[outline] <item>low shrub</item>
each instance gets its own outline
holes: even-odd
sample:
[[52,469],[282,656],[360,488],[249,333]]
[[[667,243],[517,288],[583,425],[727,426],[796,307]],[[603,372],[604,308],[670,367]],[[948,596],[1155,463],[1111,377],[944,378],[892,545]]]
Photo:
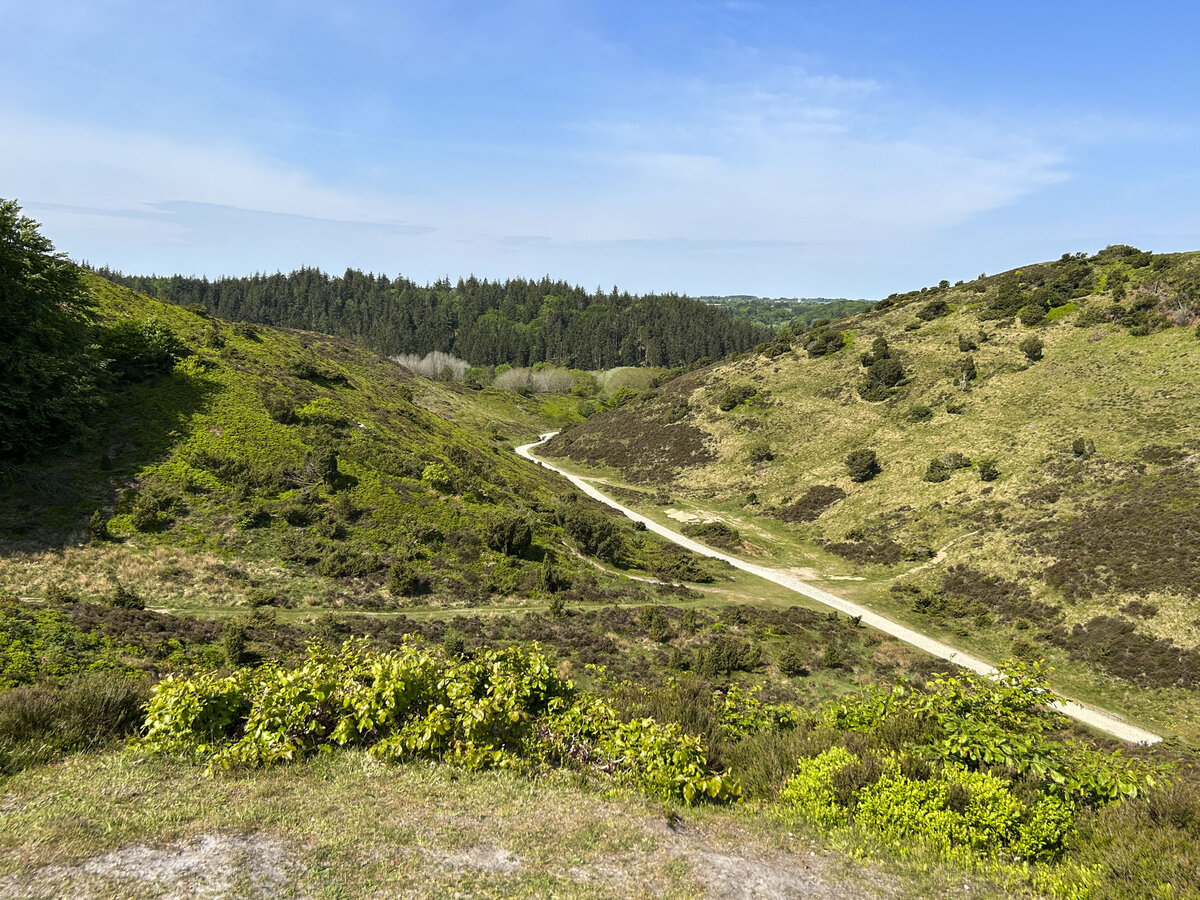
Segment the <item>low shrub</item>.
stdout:
[[687,536],[702,542],[722,549],[731,550],[742,543],[742,537],[739,531],[723,522],[717,521],[698,523],[691,523],[682,527],[682,532]]
[[7,775],[51,760],[62,753],[99,747],[136,732],[141,726],[143,706],[149,694],[145,681],[118,674],[94,672],[77,676],[59,686],[44,683],[16,687],[0,693],[0,775]]
[[564,765],[604,773],[666,799],[730,801],[741,793],[736,781],[709,769],[702,741],[684,733],[678,725],[645,718],[625,722],[607,701],[581,693],[557,675],[545,656],[515,648],[477,650],[468,655],[451,655],[406,644],[394,652],[376,652],[350,641],[336,651],[310,644],[304,664],[290,670],[270,664],[225,675],[210,673],[191,678],[168,677],[155,688],[148,705],[142,747],[152,752],[180,755],[204,763],[210,770],[269,765],[302,758],[324,749],[357,746],[384,760],[441,759],[472,769],[499,768],[529,769],[539,764]]
[[757,390],[749,385],[731,385],[719,396],[718,405],[720,410],[728,412],[750,399],[757,394]]
[[832,506],[847,496],[845,491],[833,485],[813,485],[799,498],[781,509],[779,515],[785,523],[807,523],[816,519]]
[[1162,770],[1116,752],[1107,754],[1051,737],[1058,726],[1045,704],[1055,701],[1038,668],[1010,662],[995,680],[971,674],[936,676],[921,687],[875,688],[826,704],[820,715],[830,732],[827,742],[800,759],[795,773],[779,793],[782,804],[825,828],[852,824],[904,852],[918,846],[951,857],[1005,858],[1041,861],[1060,859],[1083,811],[1115,807],[1153,791],[1164,781]]
[[882,471],[875,451],[871,449],[859,449],[848,454],[845,461],[847,472],[852,481],[861,483],[871,480]]

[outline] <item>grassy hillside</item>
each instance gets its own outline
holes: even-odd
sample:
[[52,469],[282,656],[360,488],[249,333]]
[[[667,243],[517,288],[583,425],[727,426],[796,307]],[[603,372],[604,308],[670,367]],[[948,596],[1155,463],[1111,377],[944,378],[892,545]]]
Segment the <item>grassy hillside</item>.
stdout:
[[[243,607],[393,609],[418,605],[484,606],[571,589],[576,600],[626,581],[586,563],[564,541],[560,483],[510,453],[512,441],[576,416],[573,404],[431,383],[362,348],[334,338],[228,323],[157,301],[89,275],[102,335],[120,329],[172,340],[177,347],[162,373],[122,379],[104,393],[88,433],[73,449],[7,467],[0,489],[0,588],[19,597],[72,596],[89,600],[111,599],[122,587],[150,606],[175,610],[216,610]],[[636,569],[645,564],[640,542],[630,532],[625,564]],[[430,411],[448,411],[468,428]]]
[[[1070,257],[963,284],[892,296],[864,315],[759,347],[756,352],[685,376],[561,435],[546,451],[649,488],[640,505],[662,518],[719,518],[737,530],[742,550],[832,580],[831,588],[995,657],[1048,655],[1077,693],[1143,714],[1176,733],[1194,735],[1200,674],[1200,572],[1193,549],[1200,530],[1200,396],[1196,391],[1200,254],[1154,255],[1112,247],[1094,257]],[[876,452],[879,474],[853,481],[846,457],[864,448]]]

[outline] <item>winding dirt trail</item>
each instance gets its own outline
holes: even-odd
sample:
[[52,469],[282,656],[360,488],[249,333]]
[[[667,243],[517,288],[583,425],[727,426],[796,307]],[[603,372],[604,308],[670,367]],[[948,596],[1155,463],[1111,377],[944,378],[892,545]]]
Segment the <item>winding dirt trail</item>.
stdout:
[[[986,661],[927,636],[867,608],[808,583],[785,571],[752,563],[701,544],[624,506],[595,487],[590,480],[563,470],[535,456],[532,451],[559,432],[551,432],[540,436],[540,440],[514,448],[518,455],[564,477],[585,494],[605,504],[663,537],[698,554],[723,561],[732,566],[777,584],[832,608],[930,654],[986,676],[997,675],[998,669]],[[1069,700],[1053,705],[1059,712],[1098,730],[1133,744],[1153,744],[1162,740],[1161,736],[1140,728],[1115,715]]]

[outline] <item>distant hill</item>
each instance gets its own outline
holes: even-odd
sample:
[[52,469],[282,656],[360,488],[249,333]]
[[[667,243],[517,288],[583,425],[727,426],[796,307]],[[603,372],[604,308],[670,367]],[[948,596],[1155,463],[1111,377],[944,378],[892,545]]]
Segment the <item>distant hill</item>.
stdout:
[[871,301],[840,298],[767,298],[750,295],[730,295],[726,296],[702,296],[695,299],[721,308],[737,319],[749,321],[759,326],[776,330],[783,327],[798,329],[807,328],[815,322],[826,318],[836,320],[862,312],[873,305]]
[[640,365],[677,367],[746,350],[770,336],[768,328],[716,307],[676,294],[634,295],[616,290],[592,293],[563,281],[519,279],[493,281],[470,278],[419,285],[409,279],[348,270],[340,277],[307,267],[291,273],[215,279],[127,275],[104,269],[99,273],[110,280],[176,305],[199,307],[224,319],[316,331],[351,339],[387,355],[438,351],[454,354],[477,366],[553,364],[587,370]]
[[[849,320],[777,339],[750,354],[681,376],[628,405],[593,417],[554,439],[546,453],[617,470],[630,480],[653,485],[698,514],[720,516],[747,536],[759,555],[866,582],[833,581],[833,587],[928,632],[945,634],[990,657],[1047,655],[1075,688],[1100,700],[1114,691],[1156,688],[1158,721],[1197,732],[1167,712],[1176,703],[1200,711],[1200,559],[1192,550],[1200,539],[1200,253],[1154,255],[1128,247],[1112,247],[1094,255],[1070,255],[963,284],[895,294]],[[945,560],[925,566],[942,549]]]

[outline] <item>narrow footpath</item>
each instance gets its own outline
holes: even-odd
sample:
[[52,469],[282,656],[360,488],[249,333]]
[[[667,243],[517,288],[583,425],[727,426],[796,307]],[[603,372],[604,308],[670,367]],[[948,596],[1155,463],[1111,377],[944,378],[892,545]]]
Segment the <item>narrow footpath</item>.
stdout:
[[[585,494],[607,505],[659,535],[698,554],[723,561],[732,566],[777,584],[825,605],[930,654],[986,676],[998,675],[997,668],[981,659],[914,630],[867,608],[803,581],[790,573],[746,561],[701,544],[624,506],[595,487],[589,480],[561,469],[535,456],[532,451],[559,432],[551,432],[540,436],[538,441],[514,448],[518,455],[564,477]],[[1133,744],[1152,744],[1163,740],[1160,736],[1131,724],[1113,714],[1068,700],[1054,705],[1056,711],[1098,730]]]

